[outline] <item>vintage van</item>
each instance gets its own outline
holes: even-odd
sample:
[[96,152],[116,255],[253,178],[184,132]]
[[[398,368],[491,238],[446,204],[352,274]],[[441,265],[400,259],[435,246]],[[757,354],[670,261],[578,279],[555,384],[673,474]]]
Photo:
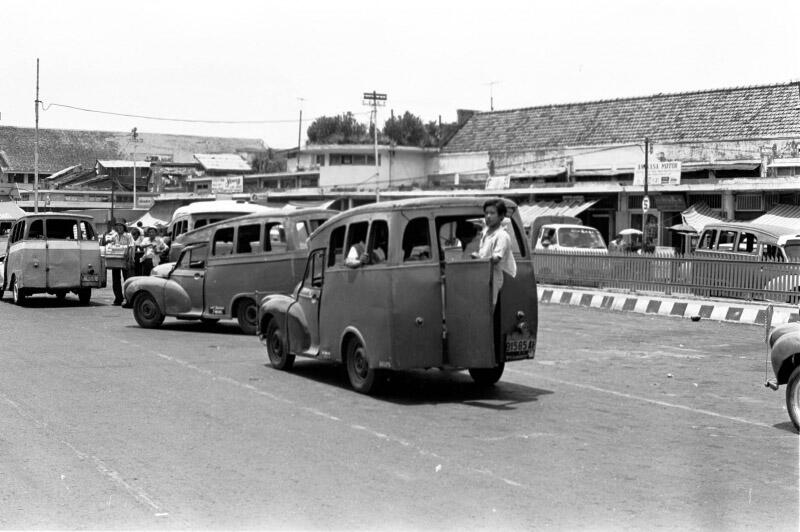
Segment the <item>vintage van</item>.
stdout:
[[122,285],[125,296],[124,307],[133,309],[134,318],[140,326],[148,328],[160,326],[166,316],[174,316],[180,319],[198,319],[207,323],[234,317],[245,334],[256,334],[257,301],[264,295],[271,293],[289,293],[301,278],[306,262],[308,236],[324,222],[338,212],[322,209],[302,209],[294,210],[266,209],[265,212],[237,217],[209,225],[185,234],[187,243],[175,265],[156,268],[155,274],[130,278]]
[[[497,308],[493,305],[491,280],[492,266],[488,259],[472,259],[469,252],[475,239],[481,238],[475,229],[483,218],[484,197],[418,199],[378,203],[347,210],[325,223],[309,238],[309,256],[303,278],[291,296],[273,294],[263,299],[258,312],[258,333],[266,348],[270,363],[277,369],[290,370],[297,355],[343,363],[353,389],[369,394],[380,381],[381,371],[421,368],[467,369],[478,384],[491,385],[501,378],[506,361],[534,358],[537,326],[537,294],[529,248],[515,204],[507,201],[509,222],[503,226],[510,233],[517,266],[517,277],[505,276]],[[357,267],[351,267],[354,249],[365,252]]]
[[530,233],[535,250],[569,251],[586,253],[607,254],[608,249],[599,231],[595,228],[578,224],[556,223],[550,223],[539,226],[538,231]]
[[39,213],[23,216],[14,223],[9,236],[3,268],[3,282],[0,291],[11,290],[14,302],[19,305],[24,304],[26,297],[36,293],[49,293],[63,299],[70,291],[76,293],[81,303],[86,305],[90,301],[92,288],[106,287],[106,270],[101,258],[101,252],[92,223],[92,217],[78,214],[54,213]]
[[231,218],[253,213],[268,212],[270,208],[257,204],[243,201],[227,200],[218,200],[214,201],[199,201],[176,209],[170,221],[168,228],[168,235],[170,239],[170,251],[169,255],[170,261],[175,261],[186,243],[186,239],[183,235],[198,228]]

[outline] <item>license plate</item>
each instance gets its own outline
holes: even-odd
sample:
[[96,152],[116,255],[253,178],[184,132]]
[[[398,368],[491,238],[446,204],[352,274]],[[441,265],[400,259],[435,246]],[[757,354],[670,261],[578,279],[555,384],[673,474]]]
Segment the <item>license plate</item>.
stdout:
[[535,340],[529,336],[517,335],[512,335],[507,337],[505,345],[505,350],[506,360],[515,360],[519,359],[532,358],[535,346]]
[[81,279],[84,282],[99,282],[99,277],[98,275],[94,275],[82,274]]

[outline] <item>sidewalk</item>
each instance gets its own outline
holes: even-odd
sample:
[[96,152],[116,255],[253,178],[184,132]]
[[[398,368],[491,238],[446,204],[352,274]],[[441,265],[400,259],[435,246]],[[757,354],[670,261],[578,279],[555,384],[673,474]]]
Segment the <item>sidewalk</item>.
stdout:
[[[766,319],[767,302],[751,302],[733,299],[724,299],[698,298],[691,296],[668,296],[657,294],[651,294],[605,291],[596,289],[549,285],[538,285],[539,302],[543,304],[563,304],[627,312],[633,312],[683,318],[707,319],[719,321],[763,325]],[[798,306],[779,303],[772,303],[774,310],[772,324],[776,325],[800,321]]]

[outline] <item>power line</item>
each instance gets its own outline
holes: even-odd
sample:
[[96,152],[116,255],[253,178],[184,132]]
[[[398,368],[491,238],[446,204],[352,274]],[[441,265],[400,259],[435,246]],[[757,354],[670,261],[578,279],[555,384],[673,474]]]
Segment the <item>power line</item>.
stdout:
[[[256,124],[279,123],[296,123],[297,119],[275,119],[253,120],[220,120],[192,119],[143,115],[93,109],[53,102],[48,104],[41,102],[43,111],[48,111],[52,106],[85,112],[108,115],[149,120],[189,123],[222,124]],[[350,113],[354,115],[365,115],[369,113]],[[311,120],[315,120],[321,117],[316,117]]]

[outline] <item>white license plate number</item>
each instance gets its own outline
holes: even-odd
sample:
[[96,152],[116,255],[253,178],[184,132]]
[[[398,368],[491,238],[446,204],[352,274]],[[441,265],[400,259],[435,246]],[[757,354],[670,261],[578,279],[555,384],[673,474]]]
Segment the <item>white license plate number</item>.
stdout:
[[83,274],[82,277],[82,281],[87,282],[98,282],[99,280],[99,276],[97,275],[91,275]]
[[514,338],[507,338],[505,348],[506,360],[510,360],[526,358],[530,358],[531,355],[535,346],[535,342],[533,338],[521,338],[518,337]]

